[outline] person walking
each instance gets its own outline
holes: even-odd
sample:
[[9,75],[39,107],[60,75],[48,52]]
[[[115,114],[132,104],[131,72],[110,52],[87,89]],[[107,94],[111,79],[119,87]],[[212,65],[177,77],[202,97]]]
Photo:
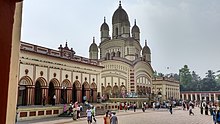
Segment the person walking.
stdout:
[[135,102],[133,106],[134,112],[136,112],[137,105],[136,107],[136,105]]
[[214,109],[212,112],[213,120],[214,124],[216,124],[217,120],[216,114],[216,110]]
[[201,102],[200,109],[201,114],[203,114],[203,104]]
[[208,115],[208,105],[206,103],[205,110],[205,115]]
[[104,117],[103,116],[104,122],[104,124],[110,124],[110,122],[109,111],[106,111],[106,113]]
[[172,107],[173,107],[171,103],[169,109],[170,114],[174,114],[173,113]]
[[145,104],[143,102],[142,107],[142,111],[145,112]]
[[218,110],[216,114],[216,120],[217,124],[219,124],[220,122],[220,110]]
[[90,105],[86,111],[87,115],[87,120],[88,124],[91,124],[92,122],[92,112],[90,108]]
[[114,111],[110,120],[111,124],[118,124],[118,119],[115,112]]
[[191,104],[189,107],[189,115],[193,115],[192,114],[194,115],[193,110],[192,112],[193,106]]
[[96,107],[92,106],[92,111],[91,109],[92,113],[92,118],[96,123],[95,112],[95,108]]

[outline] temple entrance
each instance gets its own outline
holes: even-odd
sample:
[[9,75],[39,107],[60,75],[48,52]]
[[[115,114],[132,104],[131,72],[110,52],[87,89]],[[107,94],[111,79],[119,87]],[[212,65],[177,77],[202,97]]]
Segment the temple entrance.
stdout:
[[39,81],[38,80],[35,84],[35,105],[41,105],[42,103],[42,92],[41,85]]
[[82,101],[83,103],[87,100],[85,88],[85,82],[82,86]]
[[48,97],[48,102],[49,104],[53,104],[55,102],[53,98],[53,97],[55,94],[55,90],[53,82],[50,82],[49,84]]
[[119,96],[119,89],[117,85],[116,84],[113,88],[113,95],[112,93],[113,97],[112,95],[113,98],[118,98]]
[[106,93],[107,100],[111,97],[112,93],[111,90],[112,92],[112,87],[111,86],[107,86],[106,89],[105,93]]
[[18,98],[17,105],[19,106],[23,106],[27,105],[27,89],[25,85],[20,85],[18,91]]
[[73,83],[72,94],[72,101],[74,104],[77,100],[77,94],[76,83],[77,82]]
[[62,104],[66,104],[67,102],[67,91],[66,87],[62,87],[61,92],[61,102]]

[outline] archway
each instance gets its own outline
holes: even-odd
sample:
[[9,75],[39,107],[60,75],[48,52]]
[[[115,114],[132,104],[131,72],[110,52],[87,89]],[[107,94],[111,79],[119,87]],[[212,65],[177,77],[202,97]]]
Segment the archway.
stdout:
[[123,98],[126,97],[127,91],[125,86],[123,85],[121,85],[120,88],[121,94]]
[[42,103],[42,91],[41,84],[38,80],[35,84],[35,105],[41,105]]
[[84,103],[86,101],[90,100],[90,90],[89,92],[90,88],[88,82],[84,82],[82,86],[82,102]]
[[77,79],[73,84],[72,91],[72,102],[75,103],[76,101],[80,102],[82,101],[78,98],[81,98],[76,96],[80,96],[80,94],[78,93],[81,93],[76,91],[80,91],[81,87],[80,83]]
[[116,84],[113,88],[113,90],[112,94],[114,98],[120,97],[119,96],[119,88]]
[[93,82],[90,87],[90,94],[91,98],[90,96],[90,102],[97,102],[97,85]]
[[68,80],[64,80],[61,85],[61,104],[66,104],[68,100],[68,98],[67,94],[68,94],[70,93],[66,93],[70,91],[67,90],[72,90],[70,88],[71,84],[70,86],[70,81]]
[[111,86],[107,86],[106,89],[105,93],[108,100],[109,98],[112,94],[111,91],[112,91],[112,87]]
[[50,104],[54,104],[55,100],[54,102],[53,96],[55,95],[55,90],[54,83],[52,82],[49,83],[48,96],[48,103]]
[[32,80],[29,78],[31,77],[25,76],[24,77],[23,76],[19,82],[18,92],[17,105],[20,106],[24,106],[28,104],[28,99],[29,101],[28,96],[29,93],[28,86],[32,85]]

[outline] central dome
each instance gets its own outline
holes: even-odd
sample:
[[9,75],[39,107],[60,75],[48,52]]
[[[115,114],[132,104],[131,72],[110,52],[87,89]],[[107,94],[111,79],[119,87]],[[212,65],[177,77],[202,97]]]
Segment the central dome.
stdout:
[[128,16],[126,12],[122,7],[120,3],[118,8],[114,13],[112,19],[112,24],[121,23],[128,23],[129,21],[129,20]]

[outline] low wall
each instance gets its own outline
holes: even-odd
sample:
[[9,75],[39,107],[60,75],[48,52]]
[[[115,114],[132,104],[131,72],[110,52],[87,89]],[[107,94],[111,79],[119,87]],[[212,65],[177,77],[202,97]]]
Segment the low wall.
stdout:
[[32,106],[34,107],[24,107],[18,108],[17,113],[17,119],[18,121],[23,120],[29,120],[33,119],[44,118],[48,117],[57,116],[62,113],[63,113],[63,106],[54,106],[42,107],[38,107]]

